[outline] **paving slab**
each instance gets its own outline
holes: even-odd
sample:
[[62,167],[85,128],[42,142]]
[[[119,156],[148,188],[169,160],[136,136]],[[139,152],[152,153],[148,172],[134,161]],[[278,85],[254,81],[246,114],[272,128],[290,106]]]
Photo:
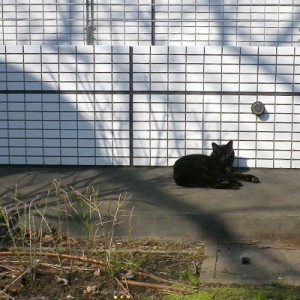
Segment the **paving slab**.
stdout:
[[300,248],[296,246],[254,243],[224,243],[222,244],[207,244],[205,251],[207,257],[202,266],[200,277],[201,281],[208,283],[237,284],[252,284],[256,285],[269,284],[294,285],[300,285]]

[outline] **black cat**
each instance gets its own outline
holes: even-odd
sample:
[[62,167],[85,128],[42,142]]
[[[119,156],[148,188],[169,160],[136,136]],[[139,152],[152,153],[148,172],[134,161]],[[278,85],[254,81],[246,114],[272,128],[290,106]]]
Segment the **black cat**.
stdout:
[[233,146],[233,141],[229,141],[226,145],[219,145],[212,143],[213,150],[210,156],[198,154],[187,155],[182,157],[176,161],[173,167],[175,183],[180,186],[189,187],[209,187],[217,189],[239,189],[242,185],[238,180],[248,181],[254,183],[259,183],[259,179],[254,175],[234,173],[233,170],[234,153]]

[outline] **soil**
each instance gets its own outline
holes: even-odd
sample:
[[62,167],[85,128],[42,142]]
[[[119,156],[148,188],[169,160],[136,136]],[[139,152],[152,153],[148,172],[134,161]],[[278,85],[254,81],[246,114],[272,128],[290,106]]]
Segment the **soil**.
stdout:
[[[41,229],[30,231],[23,227],[15,225],[13,216],[6,214],[0,210],[0,300],[8,300],[13,299],[20,300],[77,299],[95,300],[102,299],[153,299],[157,300],[162,299],[167,295],[184,295],[193,293],[192,298],[197,300],[197,293],[209,292],[212,298],[202,297],[201,299],[233,300],[238,299],[272,299],[276,300],[299,299],[300,288],[273,287],[269,290],[262,291],[266,297],[241,295],[242,291],[238,290],[236,298],[232,295],[235,291],[232,286],[227,290],[201,283],[199,279],[202,264],[205,259],[204,251],[205,245],[200,241],[179,240],[121,240],[113,239],[113,231],[102,239],[96,238],[76,239],[49,226],[48,230]],[[245,287],[252,290],[257,287]]]
[[149,240],[90,242],[67,239],[63,241],[54,243],[50,237],[44,236],[44,242],[39,247],[31,248],[26,245],[21,247],[3,247],[0,252],[0,299],[89,299],[160,299],[167,294],[186,294],[197,289],[200,268],[204,258],[204,245],[199,242],[154,241]]
[[24,238],[7,241],[2,240],[0,244],[0,300],[8,300],[12,299],[21,300],[78,299],[96,300],[103,299],[149,299],[162,299],[168,295],[180,295],[180,297],[167,299],[179,299],[183,295],[193,294],[190,299],[214,299],[218,300],[263,299],[285,300],[290,299],[300,299],[300,287],[268,286],[261,287],[253,286],[227,286],[203,284],[199,280],[199,275],[204,258],[204,245],[200,242],[191,241],[141,240],[112,240],[97,241],[77,240],[67,237],[45,234],[41,236],[31,234],[29,239]]

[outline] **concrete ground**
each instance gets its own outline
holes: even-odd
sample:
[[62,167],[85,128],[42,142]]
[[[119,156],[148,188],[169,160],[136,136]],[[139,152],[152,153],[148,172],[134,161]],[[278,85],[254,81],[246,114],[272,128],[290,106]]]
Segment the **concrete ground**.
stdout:
[[[48,210],[57,200],[45,203],[45,197],[54,179],[58,180],[64,185],[83,191],[90,185],[99,192],[99,199],[103,204],[103,216],[118,199],[128,199],[128,204],[122,210],[123,223],[118,225],[116,235],[124,237],[140,237],[176,239],[200,239],[207,243],[206,251],[207,256],[201,277],[204,281],[237,283],[248,282],[260,283],[277,281],[282,283],[297,284],[300,280],[300,247],[296,246],[300,243],[300,169],[252,169],[250,173],[259,177],[261,184],[245,183],[241,190],[220,190],[178,187],[173,183],[171,167],[114,167],[42,166],[0,166],[0,205],[8,207],[14,202],[12,195],[25,202],[38,204],[40,208],[46,205]],[[75,234],[84,234],[81,223],[75,220],[69,230]],[[53,209],[46,212],[54,226],[58,221],[57,210]],[[54,196],[49,194],[48,198]]]

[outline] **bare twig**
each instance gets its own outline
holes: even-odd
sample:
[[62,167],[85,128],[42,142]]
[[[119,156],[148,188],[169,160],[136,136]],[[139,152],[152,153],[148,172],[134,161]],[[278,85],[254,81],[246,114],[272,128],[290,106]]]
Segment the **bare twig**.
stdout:
[[37,263],[33,264],[29,267],[21,274],[17,277],[14,279],[16,280],[14,280],[2,290],[1,293],[6,293],[6,292],[9,288],[11,286],[20,279],[26,274],[34,268],[37,266],[35,265],[39,262],[35,262]]
[[13,266],[3,265],[4,264],[0,265],[0,267],[11,272],[21,271],[20,270],[20,268],[12,267]]
[[151,279],[156,281],[157,282],[169,283],[171,284],[175,282],[173,281],[172,281],[159,277],[155,275],[142,272],[137,272],[136,274],[139,276],[143,277],[147,277]]
[[[76,256],[72,255],[55,253],[47,252],[37,252],[36,251],[35,256],[46,257],[52,257],[70,260],[84,262],[98,265],[102,265],[104,266],[107,264],[106,263],[100,260],[93,259],[89,258]],[[29,257],[33,254],[29,251],[22,251],[18,252],[6,251],[4,252],[0,252],[0,256],[29,256]]]
[[152,283],[142,282],[130,280],[121,280],[122,283],[133,286],[142,287],[146,288],[157,289],[167,291],[171,291],[175,292],[182,293],[186,292],[186,290],[182,288],[171,286],[160,284],[156,284]]
[[91,272],[95,271],[95,267],[93,268],[85,268],[72,265],[73,266],[63,266],[55,264],[44,263],[40,263],[39,266],[39,267],[43,267],[53,269],[59,271],[62,269],[65,271],[76,272]]
[[1,299],[5,300],[9,299],[12,300],[16,300],[14,299],[16,298],[12,297],[3,291],[0,290],[0,300],[3,300]]
[[[119,285],[120,285],[123,290],[130,298],[131,299],[133,299],[133,297],[130,293],[128,289],[129,288],[126,288],[120,280],[117,280],[119,279],[115,277],[115,279]],[[127,284],[126,286],[128,286]]]

